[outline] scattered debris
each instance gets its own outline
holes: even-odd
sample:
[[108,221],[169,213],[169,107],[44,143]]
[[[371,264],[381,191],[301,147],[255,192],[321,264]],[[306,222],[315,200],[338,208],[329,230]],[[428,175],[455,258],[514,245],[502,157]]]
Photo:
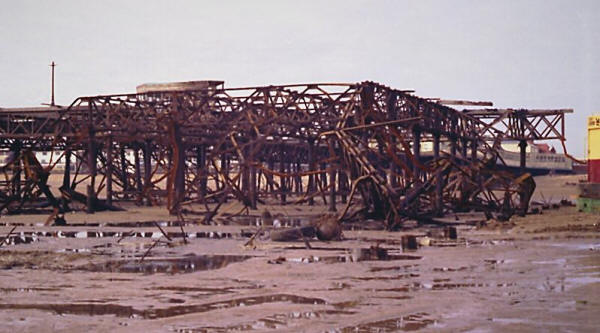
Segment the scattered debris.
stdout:
[[417,237],[414,235],[404,235],[401,237],[402,243],[402,249],[405,250],[417,250],[419,245],[417,241]]
[[316,235],[319,240],[325,241],[338,240],[342,240],[342,227],[339,222],[337,216],[334,214],[326,214],[319,217],[312,222],[316,230]]
[[17,227],[18,226],[13,226],[11,230],[8,233],[0,242],[0,247],[2,247],[6,241],[14,231]]

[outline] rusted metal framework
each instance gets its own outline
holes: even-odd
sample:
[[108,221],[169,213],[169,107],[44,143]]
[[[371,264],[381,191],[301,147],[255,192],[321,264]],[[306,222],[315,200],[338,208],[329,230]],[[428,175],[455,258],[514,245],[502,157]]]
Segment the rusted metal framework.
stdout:
[[[526,179],[496,170],[499,142],[505,139],[527,140],[564,139],[564,115],[570,110],[481,110],[459,111],[437,101],[417,97],[410,91],[397,90],[372,82],[349,84],[305,84],[223,89],[222,82],[211,81],[201,90],[148,91],[143,93],[78,98],[67,108],[54,107],[37,110],[0,109],[0,139],[2,149],[11,151],[11,157],[4,167],[5,180],[2,184],[1,209],[17,211],[27,202],[44,197],[45,178],[53,165],[26,172],[26,159],[17,157],[28,151],[52,151],[59,156],[67,156],[61,193],[62,200],[47,198],[59,210],[68,209],[69,200],[85,201],[88,212],[103,208],[115,208],[114,201],[129,200],[148,205],[165,204],[172,214],[180,213],[188,203],[204,203],[207,222],[225,201],[235,199],[254,210],[260,204],[323,203],[336,212],[338,203],[347,204],[339,215],[342,220],[359,215],[385,220],[390,228],[397,227],[407,218],[429,218],[450,211],[475,208],[497,213],[516,208],[525,211],[532,186]],[[432,142],[432,153],[422,151],[422,142]],[[81,184],[86,184],[85,193],[76,191]],[[22,181],[30,182],[29,189],[23,190]],[[521,195],[520,204],[514,197]]]

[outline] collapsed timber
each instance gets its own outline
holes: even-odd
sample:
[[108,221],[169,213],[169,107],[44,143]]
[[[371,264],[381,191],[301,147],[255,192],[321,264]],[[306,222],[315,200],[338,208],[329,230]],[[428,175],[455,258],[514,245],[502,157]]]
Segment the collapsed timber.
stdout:
[[[52,207],[48,223],[64,223],[63,215],[78,201],[91,213],[100,210],[120,210],[119,202],[132,201],[141,205],[165,205],[171,214],[193,213],[205,215],[200,223],[207,223],[219,213],[219,208],[229,200],[238,200],[248,209],[257,209],[259,204],[324,204],[341,221],[382,220],[388,229],[400,228],[406,220],[430,221],[445,214],[474,210],[483,211],[489,218],[506,219],[515,213],[525,214],[535,187],[534,179],[525,172],[525,147],[530,140],[564,140],[564,116],[570,109],[551,110],[489,109],[461,111],[447,106],[453,102],[420,98],[407,91],[396,90],[373,82],[350,84],[305,84],[243,88],[223,88],[223,81],[202,81],[201,87],[165,90],[146,90],[133,94],[79,97],[68,108],[0,109],[0,144],[9,156],[2,168],[4,180],[0,182],[0,214],[13,214],[27,210]],[[498,152],[502,140],[519,140],[521,148],[521,174],[515,175],[498,169],[503,162]],[[48,177],[60,160],[65,161],[60,197],[49,188]],[[51,152],[50,162],[45,167],[37,160],[34,152]],[[206,209],[191,212],[186,205],[201,204]],[[423,153],[423,142],[432,144],[432,154]]]

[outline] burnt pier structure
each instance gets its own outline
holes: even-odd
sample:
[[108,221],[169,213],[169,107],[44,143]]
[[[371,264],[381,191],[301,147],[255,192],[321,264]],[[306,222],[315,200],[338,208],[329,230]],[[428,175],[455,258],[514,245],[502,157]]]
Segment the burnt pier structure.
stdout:
[[[389,228],[400,227],[405,219],[430,219],[452,211],[482,210],[491,216],[503,216],[525,212],[535,185],[529,175],[524,172],[525,161],[522,157],[522,174],[514,175],[498,169],[500,141],[519,140],[523,158],[526,142],[533,140],[564,140],[564,117],[571,109],[542,110],[502,109],[459,110],[448,106],[465,104],[460,102],[421,98],[406,90],[397,90],[374,82],[297,84],[241,88],[225,88],[222,81],[199,81],[174,85],[141,85],[135,94],[78,97],[69,107],[25,108],[0,109],[0,148],[9,155],[2,167],[4,175],[0,183],[0,213],[17,213],[26,207],[55,206],[54,216],[68,209],[72,201],[84,202],[89,213],[102,209],[118,209],[121,201],[132,201],[142,205],[164,205],[173,214],[180,214],[191,203],[209,221],[223,204],[231,200],[241,201],[248,210],[257,209],[262,204],[292,204],[325,205],[342,220],[359,217],[384,220]],[[64,161],[63,181],[59,193],[50,189],[47,183],[48,175],[59,160]],[[48,151],[53,157],[48,165],[39,164],[32,152]],[[424,152],[424,142],[433,148]]]

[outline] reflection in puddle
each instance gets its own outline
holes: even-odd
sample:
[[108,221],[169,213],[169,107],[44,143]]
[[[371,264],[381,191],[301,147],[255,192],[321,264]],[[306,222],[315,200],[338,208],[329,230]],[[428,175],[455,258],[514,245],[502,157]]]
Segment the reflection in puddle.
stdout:
[[268,303],[287,302],[297,304],[323,305],[328,304],[324,300],[317,298],[304,297],[295,295],[281,294],[241,298],[203,304],[189,305],[181,305],[165,308],[136,309],[132,306],[113,304],[89,303],[65,304],[56,303],[44,304],[37,303],[31,304],[0,304],[0,310],[8,310],[29,309],[47,311],[53,312],[59,315],[67,314],[82,315],[114,315],[120,317],[124,317],[150,319],[165,318],[194,313],[198,313],[244,306],[250,306]]
[[595,283],[600,283],[600,276],[581,276],[579,277],[567,277],[565,280],[566,283],[569,284],[576,286]]
[[425,313],[417,313],[410,315],[395,318],[379,321],[361,324],[341,329],[341,332],[384,332],[407,331],[412,331],[422,329],[437,322],[428,318],[429,314]]
[[426,283],[416,282],[402,286],[392,288],[376,289],[377,292],[399,292],[403,293],[421,290],[449,290],[465,288],[508,288],[517,286],[517,284],[513,282],[507,283],[464,283],[460,282],[454,283],[450,282],[450,279],[433,279],[433,283]]
[[[558,331],[562,332],[563,331],[567,332],[576,331],[588,331],[592,332],[597,331],[597,326],[593,326],[593,324],[567,323],[558,321],[546,320],[541,321],[539,320],[534,320],[526,318],[488,318],[488,321],[502,325],[517,325],[518,331],[552,331],[550,332]],[[511,331],[507,327],[506,331]]]
[[374,296],[374,298],[385,299],[402,300],[412,299],[412,297],[411,296],[403,295],[401,296]]
[[415,290],[410,288],[412,287],[406,286],[402,287],[390,288],[380,289],[376,289],[377,292],[408,292],[411,290]]
[[87,248],[63,248],[65,249],[60,249],[55,252],[59,253],[90,253],[92,252],[91,249]]
[[[39,240],[39,237],[66,238],[88,239],[89,238],[148,238],[155,239],[160,238],[163,234],[159,231],[131,231],[127,232],[117,231],[65,231],[59,230],[57,231],[26,231],[19,234],[11,235],[6,242],[10,245],[35,242]],[[232,238],[235,236],[230,232],[208,231],[201,231],[197,232],[185,232],[187,238],[204,238],[217,239]],[[171,238],[183,238],[183,232],[165,232]]]
[[227,288],[216,288],[194,287],[170,286],[164,286],[162,287],[158,287],[146,288],[146,290],[158,290],[173,291],[185,293],[192,292],[200,292],[208,294],[222,294],[233,293],[235,289],[240,289],[235,287]]
[[516,262],[516,260],[514,259],[484,259],[484,262],[487,264],[493,265],[502,264],[511,264]]
[[348,289],[352,287],[352,285],[344,282],[334,282],[332,287],[328,288],[327,290],[331,291],[336,290],[341,290]]
[[433,268],[433,271],[436,272],[450,272],[463,271],[468,270],[468,267],[464,266],[462,266],[457,268],[445,267],[439,267]]
[[600,243],[585,244],[569,243],[552,243],[551,246],[565,248],[571,250],[587,250],[596,251],[600,250]]
[[405,279],[418,277],[421,275],[417,274],[411,273],[409,274],[403,274],[391,276],[383,276],[363,277],[351,277],[349,278],[354,279],[362,281],[379,281],[392,280]]
[[[175,221],[137,221],[135,222],[109,222],[101,223],[95,222],[73,223],[69,223],[65,226],[70,227],[123,227],[132,228],[151,227],[155,227],[156,223],[162,227],[176,227],[183,226],[196,225],[195,223],[191,223]],[[0,226],[25,226],[25,223],[0,223]],[[35,226],[44,226],[44,223],[36,223]]]
[[154,291],[158,290],[165,291],[172,291],[178,295],[184,295],[187,297],[197,299],[205,298],[216,295],[221,295],[235,293],[243,289],[257,290],[263,287],[259,285],[254,285],[252,286],[236,286],[221,288],[197,287],[166,286],[162,287],[154,287],[144,288],[147,290]]
[[531,261],[532,264],[547,265],[565,265],[567,262],[566,258],[559,258],[557,259],[552,260],[536,261]]
[[223,268],[229,264],[246,260],[253,256],[229,255],[199,255],[180,258],[152,259],[147,259],[143,261],[135,260],[128,260],[110,261],[99,264],[92,264],[79,267],[79,269],[95,272],[139,273],[153,274],[154,273],[188,273],[201,270],[209,270]]
[[23,288],[0,288],[0,292],[5,293],[20,292],[29,293],[41,291],[58,291],[62,290],[62,288],[56,287],[25,287]]
[[294,320],[307,320],[321,318],[334,315],[351,315],[357,313],[353,311],[337,310],[321,310],[317,311],[298,311],[287,313],[276,314],[259,319],[252,322],[221,327],[211,326],[188,328],[183,328],[183,327],[175,329],[176,332],[219,332],[242,331],[246,331],[270,329],[283,329],[292,325]]
[[448,290],[464,288],[475,288],[496,287],[500,288],[516,286],[516,283],[502,283],[498,284],[482,283],[449,283],[445,282],[445,283],[421,284],[425,289],[438,290]]
[[401,254],[395,254],[389,253],[387,249],[375,247],[365,248],[346,249],[347,253],[342,255],[334,256],[316,256],[312,255],[307,257],[287,258],[285,261],[297,263],[312,263],[316,262],[333,263],[355,262],[368,261],[385,261],[408,260],[419,260],[423,258],[420,256]]
[[[394,256],[390,256],[385,259],[363,259],[349,255],[343,255],[341,256],[314,256],[291,258],[287,258],[286,261],[294,263],[312,263],[321,262],[330,264],[337,263],[357,262],[366,261],[387,260],[391,261],[394,260],[418,260],[422,257],[412,256],[400,256],[402,255]],[[389,269],[394,269],[393,267]]]
[[395,270],[401,271],[399,270],[407,271],[410,269],[414,269],[420,265],[416,264],[414,265],[392,266],[386,267],[372,267],[368,270],[371,272],[378,272]]

